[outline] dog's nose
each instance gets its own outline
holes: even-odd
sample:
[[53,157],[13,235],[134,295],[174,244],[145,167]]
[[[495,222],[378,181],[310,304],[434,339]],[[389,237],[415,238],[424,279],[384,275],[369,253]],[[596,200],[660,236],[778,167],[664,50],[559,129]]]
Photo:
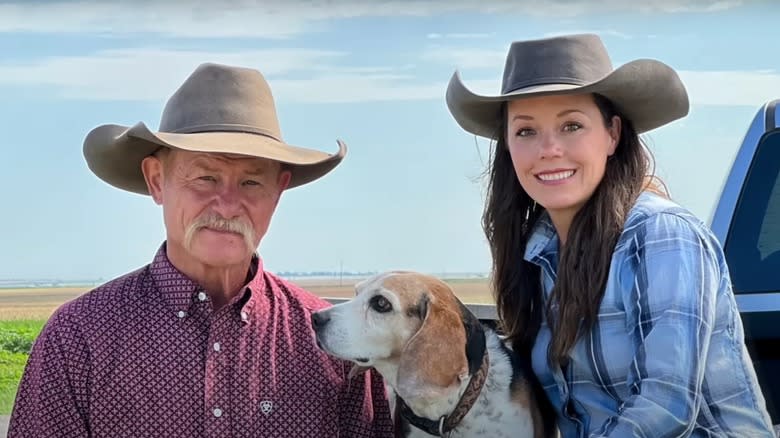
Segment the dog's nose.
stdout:
[[312,324],[315,329],[318,329],[322,327],[327,324],[330,319],[330,317],[323,313],[317,312],[312,313],[311,320]]

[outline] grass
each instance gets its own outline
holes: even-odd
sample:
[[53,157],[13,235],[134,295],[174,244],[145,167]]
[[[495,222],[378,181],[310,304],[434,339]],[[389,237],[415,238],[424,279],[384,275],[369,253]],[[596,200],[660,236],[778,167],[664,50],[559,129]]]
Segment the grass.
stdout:
[[10,414],[15,400],[16,391],[28,358],[28,354],[33,343],[46,321],[42,319],[33,320],[23,319],[0,321],[0,415]]

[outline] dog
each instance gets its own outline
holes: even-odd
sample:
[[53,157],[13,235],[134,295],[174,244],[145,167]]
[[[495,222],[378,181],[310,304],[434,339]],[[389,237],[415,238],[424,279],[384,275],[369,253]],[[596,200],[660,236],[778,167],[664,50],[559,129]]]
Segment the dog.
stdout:
[[373,276],[358,283],[355,287],[356,294],[353,299],[313,313],[310,319],[317,344],[326,354],[355,363],[350,376],[372,367],[382,376],[387,387],[397,437],[511,437],[545,438],[557,435],[553,417],[543,403],[547,400],[527,360],[523,361],[506,344],[496,331],[481,323],[455,295],[448,285],[436,277],[409,271],[392,271]]

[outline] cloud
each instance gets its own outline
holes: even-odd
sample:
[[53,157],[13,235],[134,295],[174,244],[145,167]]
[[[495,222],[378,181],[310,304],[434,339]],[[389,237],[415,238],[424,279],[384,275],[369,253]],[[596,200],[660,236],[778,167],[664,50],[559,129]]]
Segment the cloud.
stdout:
[[346,53],[303,49],[284,49],[224,52],[191,51],[135,48],[102,51],[86,56],[60,56],[39,59],[31,62],[11,64],[0,64],[0,86],[42,87],[53,90],[57,97],[78,100],[119,101],[164,101],[201,62],[213,62],[258,68],[270,82],[277,100],[287,102],[333,103],[400,100],[421,100],[442,98],[446,85],[445,81],[420,82],[412,73],[412,65],[390,66],[350,66],[339,63]]
[[[367,2],[354,0],[222,0],[217,8],[214,1],[196,0],[185,2],[178,0],[119,0],[108,2],[93,0],[75,1],[47,1],[0,3],[0,33],[7,32],[59,34],[63,33],[117,35],[151,34],[187,38],[227,38],[231,37],[288,38],[299,34],[324,30],[328,20],[364,17],[423,16],[437,16],[450,13],[496,13],[539,16],[568,17],[602,13],[639,10],[644,13],[675,13],[719,11],[740,6],[744,2],[737,0],[645,0],[641,6],[621,0],[551,0],[540,5],[536,0],[485,0],[477,2],[470,0],[380,0]],[[472,36],[477,34],[459,33]]]
[[[22,64],[0,64],[0,84],[52,87],[60,97],[87,100],[157,100],[166,98],[201,62],[212,62],[253,67],[262,71],[264,75],[270,77],[291,73],[304,67],[317,70],[311,66],[322,66],[344,55],[338,52],[301,49],[275,49],[232,52],[222,51],[218,52],[148,49],[107,50],[84,56],[61,56],[44,58]],[[357,75],[367,72],[375,74],[383,69],[362,68],[344,71]]]
[[426,35],[428,39],[478,39],[487,38],[495,36],[495,33],[447,33],[443,34],[439,33],[430,33]]
[[590,33],[597,34],[603,37],[615,37],[623,39],[628,40],[634,37],[625,33],[614,30],[586,30],[578,29],[576,30],[570,30],[550,32],[544,34],[543,37],[550,37],[573,34]]
[[689,93],[692,105],[729,105],[758,106],[769,100],[778,98],[778,90],[780,90],[780,70],[726,70],[722,71],[680,71],[679,74]]
[[[466,85],[478,94],[495,94],[500,88],[500,77],[505,55],[504,50],[448,49],[439,47],[424,51],[420,56],[426,63],[426,77],[421,77],[415,65],[373,65],[363,66],[345,65],[346,52],[304,49],[277,49],[238,51],[192,51],[143,48],[107,50],[84,56],[55,56],[22,63],[0,63],[0,86],[46,87],[62,98],[81,100],[110,100],[158,101],[166,99],[200,62],[214,62],[259,68],[268,79],[278,100],[290,102],[329,103],[442,99],[450,76],[455,68],[469,70],[463,77]],[[738,105],[755,106],[775,97],[776,90],[780,89],[780,70],[742,70],[700,71],[682,70],[680,75],[689,91],[692,105]],[[431,66],[441,73],[430,73]]]
[[502,69],[505,62],[507,53],[506,49],[500,50],[495,50],[471,48],[456,48],[436,46],[431,46],[424,51],[423,58],[430,61],[433,61],[452,68],[463,69]]

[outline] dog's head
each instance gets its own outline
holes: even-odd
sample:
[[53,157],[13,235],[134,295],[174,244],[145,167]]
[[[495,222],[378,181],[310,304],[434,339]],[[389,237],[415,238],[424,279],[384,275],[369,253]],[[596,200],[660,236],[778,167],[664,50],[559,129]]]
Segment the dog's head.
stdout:
[[356,285],[356,298],[312,314],[312,321],[318,344],[325,352],[342,359],[349,360],[362,367],[389,365],[389,369],[397,369],[397,376],[384,376],[403,398],[420,397],[435,397],[448,394],[451,390],[459,387],[461,381],[479,369],[485,349],[485,337],[480,323],[457,298],[449,286],[437,278],[413,272],[389,272],[366,279]]

